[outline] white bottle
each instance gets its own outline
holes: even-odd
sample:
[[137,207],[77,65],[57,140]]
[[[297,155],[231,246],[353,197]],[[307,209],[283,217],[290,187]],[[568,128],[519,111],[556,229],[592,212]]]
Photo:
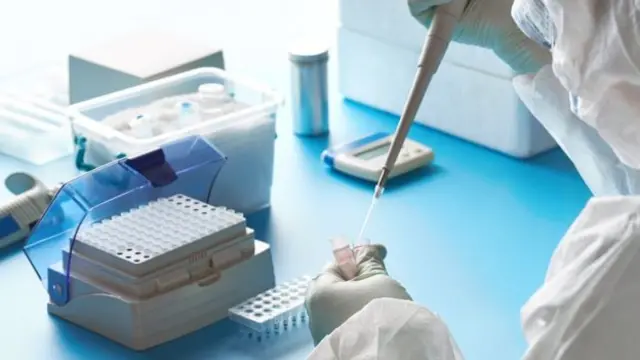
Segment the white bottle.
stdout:
[[198,96],[201,107],[201,111],[204,117],[208,119],[224,114],[224,108],[230,99],[226,93],[224,85],[216,83],[207,83],[199,86],[198,91]]

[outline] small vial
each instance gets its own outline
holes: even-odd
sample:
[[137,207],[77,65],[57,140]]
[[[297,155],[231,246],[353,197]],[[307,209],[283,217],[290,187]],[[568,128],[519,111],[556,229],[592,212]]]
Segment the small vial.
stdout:
[[216,83],[207,83],[199,86],[198,91],[198,95],[201,107],[201,112],[204,117],[209,118],[215,117],[224,114],[223,108],[228,99],[224,85]]
[[153,137],[153,129],[151,119],[149,115],[143,114],[139,114],[132,120],[128,124],[132,131],[132,132],[136,137],[143,138]]
[[199,86],[198,91],[198,95],[202,106],[205,107],[218,106],[226,101],[226,94],[224,85],[216,83],[207,83]]
[[179,108],[179,121],[181,127],[185,127],[193,125],[199,122],[200,118],[197,110],[195,105],[190,102],[186,101],[178,104]]
[[349,280],[353,278],[357,275],[357,268],[355,258],[353,251],[347,241],[342,238],[335,238],[331,239],[334,258],[346,280]]

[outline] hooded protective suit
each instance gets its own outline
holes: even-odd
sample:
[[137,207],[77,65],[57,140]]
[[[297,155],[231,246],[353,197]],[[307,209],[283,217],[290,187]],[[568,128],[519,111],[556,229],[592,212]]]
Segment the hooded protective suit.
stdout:
[[[512,0],[470,0],[460,24],[457,41],[491,48],[519,74],[514,79],[514,85],[521,99],[568,155],[595,196],[587,205],[560,242],[551,260],[545,281],[522,308],[522,328],[528,344],[524,360],[637,360],[640,356],[640,280],[640,196],[632,196],[640,193],[640,44],[639,4],[630,0],[515,0],[508,20],[504,14],[505,7],[511,7]],[[460,360],[462,356],[445,324],[434,314],[393,291],[390,297],[371,301],[322,339],[310,359],[393,359]],[[424,24],[428,24],[432,7],[448,0],[409,0],[410,12]],[[548,48],[553,56],[548,63],[538,48]],[[527,40],[513,31],[518,28],[527,36]]]

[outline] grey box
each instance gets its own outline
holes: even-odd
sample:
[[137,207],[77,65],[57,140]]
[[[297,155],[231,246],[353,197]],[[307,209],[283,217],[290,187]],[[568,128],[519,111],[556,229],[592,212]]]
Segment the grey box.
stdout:
[[156,30],[145,30],[125,35],[69,55],[69,99],[71,104],[76,103],[120,90],[200,67],[212,67],[224,69],[224,60],[222,48],[198,43],[189,38]]

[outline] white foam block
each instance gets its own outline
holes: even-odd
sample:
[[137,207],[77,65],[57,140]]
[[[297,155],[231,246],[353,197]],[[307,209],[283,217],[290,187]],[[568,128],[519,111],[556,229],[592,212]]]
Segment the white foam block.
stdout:
[[[427,32],[426,28],[422,25],[411,15],[406,1],[370,0],[340,0],[340,22],[342,27],[352,32],[376,39],[384,43],[411,51],[420,51]],[[513,73],[509,66],[500,60],[491,50],[469,45],[452,43],[449,47],[443,61],[462,65],[468,68],[478,70],[499,76],[512,77]]]
[[[510,77],[494,75],[448,62],[443,62],[433,79],[418,113],[416,121],[467,140],[518,158],[527,158],[556,146],[554,141],[520,101],[512,86]],[[414,78],[420,49],[410,50],[369,37],[344,28],[340,28],[338,38],[339,90],[345,97],[394,114],[401,113]]]

